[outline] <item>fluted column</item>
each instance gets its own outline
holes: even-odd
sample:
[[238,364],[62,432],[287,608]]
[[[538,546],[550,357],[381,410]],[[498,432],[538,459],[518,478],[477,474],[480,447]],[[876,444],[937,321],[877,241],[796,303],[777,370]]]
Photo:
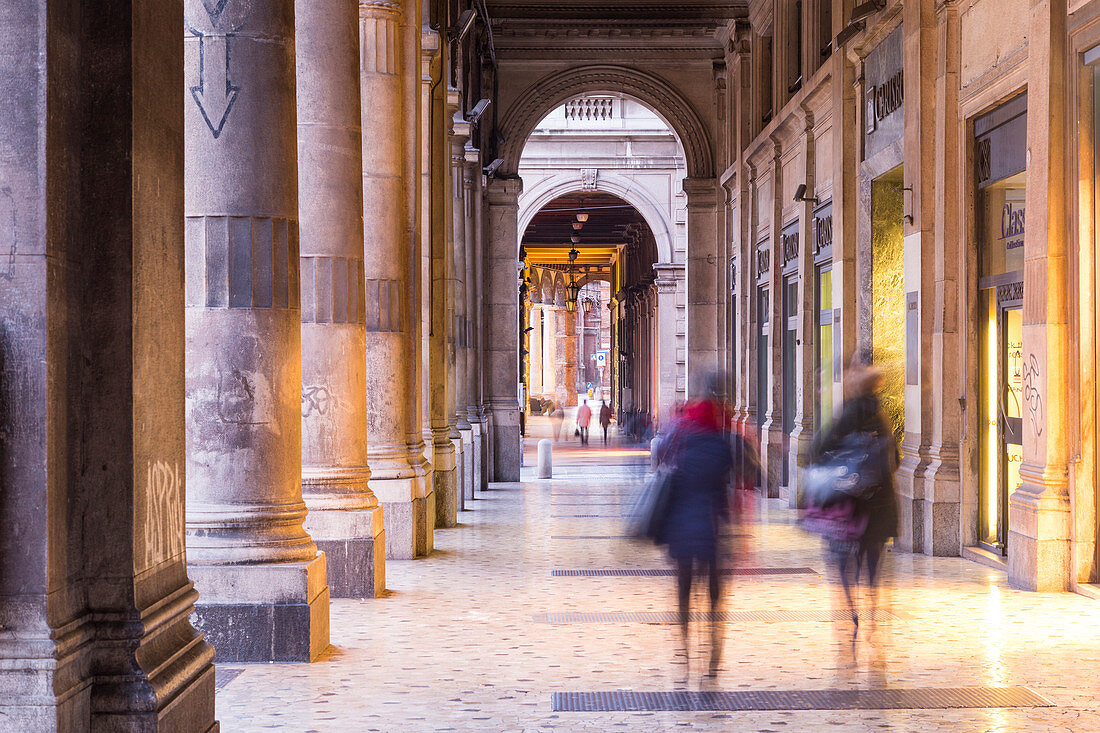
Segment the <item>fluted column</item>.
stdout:
[[469,261],[466,235],[467,231],[465,146],[470,136],[470,125],[457,112],[453,118],[451,141],[451,168],[450,179],[452,222],[452,246],[450,262],[454,313],[450,323],[455,364],[454,391],[453,397],[456,428],[460,436],[461,458],[457,497],[459,510],[464,509],[465,498],[472,495],[473,479],[473,432],[469,414],[468,345],[467,341],[468,305],[467,291],[470,287],[467,276]]
[[466,165],[463,170],[465,245],[466,254],[463,260],[465,271],[466,293],[466,316],[464,326],[465,357],[467,366],[467,418],[471,426],[470,482],[469,495],[473,499],[475,490],[484,488],[485,462],[485,420],[481,399],[481,377],[479,341],[480,279],[480,249],[479,244],[480,234],[477,227],[480,192],[479,179],[481,175],[479,151],[467,147],[464,152]]
[[683,189],[687,197],[687,264],[686,275],[687,297],[687,373],[689,396],[703,373],[719,367],[718,358],[719,323],[718,318],[719,303],[717,250],[718,228],[718,188],[714,179],[688,179],[683,180]]
[[578,406],[577,378],[578,374],[577,363],[578,350],[577,337],[577,312],[569,311],[562,301],[555,310],[555,371],[556,393],[558,404],[564,406]]
[[219,661],[309,661],[328,645],[328,589],[325,582],[325,559],[302,526],[306,515],[301,486],[301,355],[293,1],[277,0],[260,5],[231,2],[214,8],[199,0],[185,2],[185,65],[200,72],[199,85],[186,88],[185,123],[187,486],[187,547],[190,573],[200,594],[195,621],[214,643]]
[[424,474],[410,459],[408,438],[412,428],[406,407],[408,370],[417,368],[410,354],[410,317],[406,295],[409,288],[409,245],[404,198],[405,185],[404,100],[401,72],[403,34],[399,33],[403,2],[363,0],[359,5],[364,221],[364,263],[366,342],[366,428],[368,464],[371,470],[371,486],[383,508],[387,558],[410,559],[417,554],[417,539],[430,531],[425,518]]
[[492,180],[488,187],[487,254],[484,299],[484,367],[486,371],[487,406],[492,414],[492,481],[518,481],[520,476],[520,406],[518,401],[519,357],[518,339],[520,314],[517,279],[518,265],[518,197],[522,190],[522,181],[517,178]]
[[348,0],[296,0],[295,6],[302,329],[302,462],[303,494],[310,512],[304,525],[327,558],[329,591],[336,597],[374,597],[385,589],[383,512],[368,484],[367,436],[363,428],[367,421],[365,285],[363,258],[362,148],[358,67],[358,5]]

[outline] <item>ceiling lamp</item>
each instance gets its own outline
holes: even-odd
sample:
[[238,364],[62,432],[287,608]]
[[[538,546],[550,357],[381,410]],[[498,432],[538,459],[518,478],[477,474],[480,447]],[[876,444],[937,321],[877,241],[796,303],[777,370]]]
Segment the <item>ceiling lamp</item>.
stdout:
[[576,235],[572,235],[570,238],[572,243],[576,244],[580,243],[580,237]]
[[587,212],[583,212],[576,215],[577,221],[581,223],[586,223],[589,219],[589,215]]
[[583,224],[582,223],[578,221],[579,222],[574,222],[572,223],[572,227],[575,231],[579,231],[583,228]]

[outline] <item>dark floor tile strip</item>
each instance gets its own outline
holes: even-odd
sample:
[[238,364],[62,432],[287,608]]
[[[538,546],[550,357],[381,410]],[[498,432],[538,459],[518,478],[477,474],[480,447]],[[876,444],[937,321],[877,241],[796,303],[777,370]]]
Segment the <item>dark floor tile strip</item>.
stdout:
[[[591,569],[552,570],[552,577],[668,577],[676,575],[676,571],[672,569],[602,568]],[[771,575],[819,575],[818,571],[805,567],[782,567],[774,568],[740,567],[738,568],[724,568],[720,571],[723,575],[744,576]]]
[[558,692],[552,695],[553,712],[742,711],[858,710],[1053,707],[1050,701],[1026,687],[975,687],[971,688],[879,689],[851,690],[785,690],[695,691],[648,692],[636,691]]
[[[602,535],[598,536],[592,535],[573,536],[559,535],[557,536],[551,536],[551,539],[564,540],[621,540],[634,539],[629,535]],[[733,534],[722,534],[721,537],[726,538],[752,538],[753,534],[735,533]]]
[[612,519],[617,518],[625,518],[631,516],[626,514],[559,514],[557,515],[551,515],[551,518],[608,518]]
[[[763,623],[810,623],[840,621],[849,621],[852,617],[848,611],[825,609],[814,611],[744,611],[694,612],[688,614],[692,622],[708,622],[715,621],[726,623],[758,622]],[[671,611],[655,612],[561,612],[537,614],[532,617],[533,622],[557,625],[578,624],[672,624],[680,621],[678,612]],[[870,613],[860,613],[860,619],[882,622],[898,620],[899,616],[890,611],[880,609]]]
[[215,691],[222,689],[245,671],[244,669],[227,667],[220,665],[215,665]]

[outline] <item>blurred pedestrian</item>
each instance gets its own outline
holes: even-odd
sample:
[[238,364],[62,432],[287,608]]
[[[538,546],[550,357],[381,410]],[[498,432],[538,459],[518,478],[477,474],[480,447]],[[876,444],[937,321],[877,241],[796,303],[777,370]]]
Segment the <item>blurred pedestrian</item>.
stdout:
[[554,441],[557,442],[561,440],[561,431],[564,418],[564,410],[559,406],[551,402],[551,419],[553,430]]
[[612,410],[607,404],[606,400],[602,400],[599,415],[599,421],[603,431],[603,443],[605,447],[608,443],[608,431],[612,416]]
[[718,622],[721,602],[721,535],[731,519],[731,474],[742,475],[746,473],[744,463],[746,455],[740,434],[729,431],[728,413],[724,400],[724,381],[720,373],[708,376],[703,394],[683,407],[682,414],[672,422],[668,435],[659,442],[657,461],[673,467],[667,515],[657,535],[657,544],[667,544],[669,555],[676,565],[679,616],[685,661],[685,682],[690,670],[689,632],[691,588],[695,574],[706,575],[710,604],[710,653],[708,676],[716,676],[721,658],[722,640]]
[[853,664],[858,658],[857,644],[861,620],[873,623],[878,609],[878,589],[882,558],[886,542],[897,535],[898,509],[894,485],[894,476],[900,457],[894,433],[883,411],[878,395],[882,385],[882,373],[873,366],[856,364],[845,378],[845,400],[837,419],[816,437],[812,450],[813,463],[826,467],[834,465],[838,474],[847,477],[815,500],[817,505],[806,512],[826,538],[827,551],[836,574],[843,601],[852,621],[851,637],[846,644]]
[[591,408],[587,404],[586,398],[577,412],[576,419],[577,428],[579,432],[580,441],[582,446],[588,446],[589,431],[589,427],[592,414]]

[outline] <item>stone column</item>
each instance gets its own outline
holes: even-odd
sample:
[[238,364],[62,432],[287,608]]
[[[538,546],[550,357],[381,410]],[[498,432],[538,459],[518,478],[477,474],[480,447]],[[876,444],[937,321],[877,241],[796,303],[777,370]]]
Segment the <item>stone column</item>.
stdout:
[[[798,205],[799,224],[797,261],[798,273],[797,296],[797,319],[794,376],[794,410],[793,423],[789,438],[787,499],[789,507],[796,508],[801,505],[802,483],[802,471],[808,466],[814,437],[814,413],[816,406],[814,395],[815,350],[818,339],[815,331],[816,297],[816,278],[813,241],[814,202],[803,202]],[[806,116],[804,134],[802,138],[803,153],[806,164],[806,183],[809,191],[817,192],[815,155],[814,122],[812,114],[805,112]],[[780,327],[785,330],[787,324],[783,323]]]
[[410,350],[412,322],[408,308],[410,242],[406,226],[405,187],[405,100],[401,74],[403,39],[399,27],[404,3],[387,0],[363,0],[359,3],[360,31],[360,65],[364,215],[364,262],[366,341],[366,429],[372,488],[383,508],[387,558],[410,559],[422,553],[423,539],[432,530],[426,519],[427,503],[423,470],[410,459],[409,435],[412,429],[408,407],[408,371],[417,369]]
[[469,418],[468,335],[468,302],[467,291],[470,287],[467,275],[469,260],[467,249],[466,162],[466,144],[470,137],[470,126],[457,111],[453,118],[451,141],[451,170],[450,179],[452,198],[452,246],[450,262],[454,311],[451,321],[451,338],[455,360],[454,399],[455,426],[460,435],[461,469],[458,479],[457,508],[463,511],[466,497],[472,496],[473,476],[473,429]]
[[325,559],[303,527],[306,511],[301,489],[301,314],[299,304],[299,268],[293,1],[277,0],[261,5],[228,4],[213,10],[202,0],[185,2],[185,63],[199,84],[186,90],[186,257],[188,553],[191,574],[201,595],[194,618],[216,646],[219,661],[310,661],[328,646],[328,595]]
[[363,256],[362,140],[358,66],[358,5],[346,0],[295,0],[302,323],[302,461],[303,493],[309,512],[304,526],[327,557],[329,591],[336,597],[373,597],[385,590],[383,513],[368,484],[367,449],[366,337]]
[[578,406],[577,379],[578,372],[577,365],[578,346],[577,341],[577,313],[568,311],[563,302],[558,304],[554,312],[555,320],[555,366],[556,398],[561,406]]
[[197,595],[187,577],[184,547],[185,456],[183,207],[184,67],[180,49],[180,5],[167,2],[107,4],[96,8],[94,22],[81,23],[73,5],[55,8],[39,1],[15,0],[0,13],[4,66],[0,112],[0,241],[4,254],[0,272],[0,359],[3,363],[0,476],[0,728],[6,731],[215,731],[212,650],[187,620]]
[[[778,498],[782,474],[782,462],[787,459],[783,447],[782,404],[782,343],[786,326],[783,319],[782,254],[781,238],[783,201],[773,193],[769,212],[771,237],[768,244],[769,249],[767,279],[770,294],[767,317],[771,327],[766,357],[771,369],[768,379],[768,393],[762,396],[765,403],[757,405],[757,410],[764,410],[764,420],[762,424],[760,452],[764,485],[767,497]],[[773,192],[783,191],[781,153],[778,144],[773,142],[773,157],[768,163],[772,172]]]
[[1027,127],[1028,164],[1027,173],[1023,324],[1024,391],[1023,420],[1023,461],[1020,469],[1021,487],[1009,496],[1009,583],[1023,589],[1050,592],[1066,590],[1070,573],[1070,506],[1067,482],[1067,467],[1071,442],[1069,435],[1069,346],[1071,339],[1068,321],[1067,261],[1066,118],[1066,3],[1059,0],[1034,0],[1030,5],[1028,79],[1028,106],[1037,113],[1029,115]]
[[463,193],[466,256],[464,260],[466,288],[465,355],[467,366],[467,418],[471,425],[470,484],[469,488],[470,498],[474,498],[475,489],[484,489],[485,461],[485,423],[481,400],[481,367],[479,343],[480,277],[480,233],[477,228],[480,192],[479,180],[481,176],[479,151],[466,147],[465,152],[465,165],[463,178],[464,194]]
[[687,373],[689,397],[703,373],[720,367],[718,356],[719,327],[718,314],[720,303],[717,278],[718,188],[715,179],[698,179],[688,178],[683,180],[683,190],[687,197],[687,262],[686,275],[687,297]]
[[518,197],[522,190],[522,181],[517,178],[507,179],[493,179],[488,186],[488,248],[484,300],[484,321],[486,332],[484,347],[488,408],[492,414],[493,481],[519,481],[521,466],[518,392],[519,366],[518,358],[519,302],[517,290],[518,254]]

